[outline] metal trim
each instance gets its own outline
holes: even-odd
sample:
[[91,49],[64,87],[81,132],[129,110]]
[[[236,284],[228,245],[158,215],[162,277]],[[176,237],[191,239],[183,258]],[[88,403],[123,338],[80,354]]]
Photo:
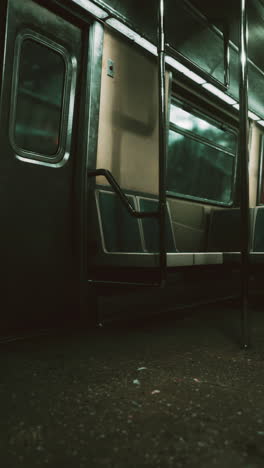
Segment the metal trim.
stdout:
[[3,75],[6,57],[6,53],[7,31],[7,0],[3,0],[0,5],[0,105],[2,108],[1,104],[2,96],[3,78]]
[[[106,266],[121,267],[154,268],[159,268],[159,253],[137,252],[132,253],[128,252],[104,252],[100,254],[92,259],[92,266],[98,266],[102,267]],[[170,253],[166,253],[166,258],[169,268],[181,268],[184,266],[194,266],[194,253],[168,252]],[[87,281],[92,284],[98,282],[95,280],[91,280],[91,279]],[[137,282],[139,283],[133,283],[140,286],[143,283]],[[156,286],[160,288],[160,283],[157,283]]]
[[221,202],[204,198],[201,198],[189,195],[186,195],[168,190],[167,189],[166,193],[168,197],[181,199],[196,202],[194,203],[206,204],[214,206],[228,207],[232,207],[234,202],[233,200],[228,204]]
[[[17,36],[15,46],[14,57],[15,55],[13,70],[12,86],[11,107],[9,133],[10,142],[15,152],[15,157],[19,160],[24,162],[58,168],[66,164],[70,156],[71,136],[71,131],[73,123],[73,114],[75,98],[75,92],[77,76],[77,61],[74,56],[70,56],[66,49],[62,46],[32,30],[26,29]],[[32,152],[19,147],[16,143],[14,135],[15,131],[16,111],[19,71],[21,52],[23,42],[28,39],[39,43],[60,54],[65,64],[65,72],[63,96],[63,103],[61,112],[60,133],[60,138],[58,150],[54,156],[47,156],[43,154]]]
[[189,137],[189,138],[202,143],[214,149],[219,150],[224,153],[235,159],[236,157],[236,153],[232,153],[226,150],[222,147],[216,145],[212,143],[204,137],[194,134],[187,130],[183,129],[175,124],[174,123],[170,123],[170,129],[185,136]]
[[[225,92],[227,91],[227,86],[216,78],[211,75],[208,73],[198,65],[186,56],[181,53],[182,52],[177,51],[174,47],[167,43],[166,46],[166,50],[170,56],[171,56],[182,63],[184,65],[192,71],[203,78],[205,81],[213,85],[214,85],[220,89]],[[182,74],[176,70],[173,69],[173,73],[179,73],[182,77]],[[171,68],[169,64],[165,65]],[[188,77],[184,76],[185,79],[188,79]]]
[[[219,110],[219,105],[216,110],[215,106],[212,108],[209,103],[210,108],[205,111],[201,103],[202,101],[203,105],[209,104],[205,102],[202,96],[196,96],[201,104],[194,104],[192,100],[185,97],[184,98],[178,93],[174,93],[172,100],[177,106],[182,106],[182,109],[192,113],[199,118],[205,118],[208,122],[212,124],[221,130],[226,130],[233,134],[237,136],[238,132],[237,126],[235,123],[231,124],[232,123],[227,123],[221,118],[215,115]],[[220,106],[220,113],[227,115],[226,109],[222,109]],[[188,90],[191,97],[193,90]],[[230,105],[227,109],[230,110]]]
[[83,121],[88,124],[84,126],[84,133],[80,143],[80,150],[83,155],[80,170],[80,209],[79,213],[80,221],[80,240],[79,244],[80,266],[80,296],[81,308],[85,314],[88,309],[88,305],[87,284],[89,273],[88,245],[87,244],[89,224],[88,226],[88,207],[89,197],[93,190],[95,181],[87,178],[87,170],[91,167],[96,167],[100,103],[101,89],[102,57],[103,53],[104,29],[100,22],[96,21],[89,27],[85,45],[85,54],[86,52],[83,74],[82,104],[81,109]]

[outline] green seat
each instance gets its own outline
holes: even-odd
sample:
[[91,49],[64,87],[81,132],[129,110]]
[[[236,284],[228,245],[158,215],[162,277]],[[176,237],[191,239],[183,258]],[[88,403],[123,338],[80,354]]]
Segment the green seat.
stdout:
[[[159,252],[159,223],[158,219],[152,218],[143,218],[142,221],[143,231],[144,237],[145,247],[148,252]],[[170,217],[168,211],[168,205],[166,211],[166,248],[167,252],[177,252],[176,248],[172,228]],[[158,211],[158,200],[149,198],[142,197],[138,197],[139,207],[140,211]]]
[[[116,194],[110,191],[102,190],[97,190],[96,192],[100,222],[105,250],[109,252],[143,252],[142,244],[138,219],[133,217],[124,206]],[[136,208],[135,197],[131,195],[127,195],[130,203],[135,210]]]

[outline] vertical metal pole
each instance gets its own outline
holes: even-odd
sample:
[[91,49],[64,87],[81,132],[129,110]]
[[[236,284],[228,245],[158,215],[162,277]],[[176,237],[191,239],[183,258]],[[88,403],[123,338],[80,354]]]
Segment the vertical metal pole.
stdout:
[[227,20],[225,20],[224,25],[223,32],[224,30],[224,83],[227,89],[230,85],[230,49],[229,45],[230,37],[230,29],[229,24]]
[[164,0],[159,0],[158,17],[158,73],[159,95],[159,213],[160,211],[159,222],[160,227],[159,232],[160,260],[161,282],[161,286],[164,286],[166,279],[167,266],[166,249],[166,235],[165,231],[166,227],[166,165],[167,131],[166,112],[166,104],[165,73],[165,32],[164,9]]
[[241,226],[241,311],[241,318],[242,346],[245,350],[249,345],[248,303],[249,289],[249,248],[250,234],[249,191],[249,185],[248,162],[249,158],[248,149],[248,49],[247,0],[240,0],[240,105],[239,146],[240,168],[240,186],[241,194],[240,198]]

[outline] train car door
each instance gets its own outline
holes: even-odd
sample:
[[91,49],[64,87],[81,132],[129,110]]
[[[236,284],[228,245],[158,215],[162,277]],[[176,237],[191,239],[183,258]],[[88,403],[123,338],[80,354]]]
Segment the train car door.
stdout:
[[1,272],[1,326],[10,318],[11,325],[21,325],[29,319],[39,323],[47,323],[45,319],[61,310],[60,319],[65,320],[68,305],[73,314],[72,306],[76,298],[74,285],[78,274],[74,260],[74,219],[75,213],[74,182],[77,153],[74,149],[74,135],[79,124],[77,98],[80,75],[83,31],[73,19],[48,9],[43,5],[32,0],[8,0],[0,109],[0,192],[1,240],[0,244]]

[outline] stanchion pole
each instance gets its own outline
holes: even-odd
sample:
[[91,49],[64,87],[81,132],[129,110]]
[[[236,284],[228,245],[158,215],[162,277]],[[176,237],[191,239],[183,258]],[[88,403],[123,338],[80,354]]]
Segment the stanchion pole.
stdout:
[[248,164],[249,160],[248,143],[248,30],[247,7],[247,0],[240,0],[240,75],[239,94],[240,98],[239,117],[239,152],[240,174],[240,202],[241,224],[241,343],[243,349],[247,349],[249,345],[249,312],[248,308],[249,290],[249,253],[250,231],[249,196],[249,181]]
[[161,281],[161,285],[165,285],[167,273],[166,242],[166,161],[167,136],[166,107],[166,99],[165,76],[165,23],[164,4],[164,0],[159,0],[158,15],[158,74],[159,96],[159,214],[159,234],[160,261]]

